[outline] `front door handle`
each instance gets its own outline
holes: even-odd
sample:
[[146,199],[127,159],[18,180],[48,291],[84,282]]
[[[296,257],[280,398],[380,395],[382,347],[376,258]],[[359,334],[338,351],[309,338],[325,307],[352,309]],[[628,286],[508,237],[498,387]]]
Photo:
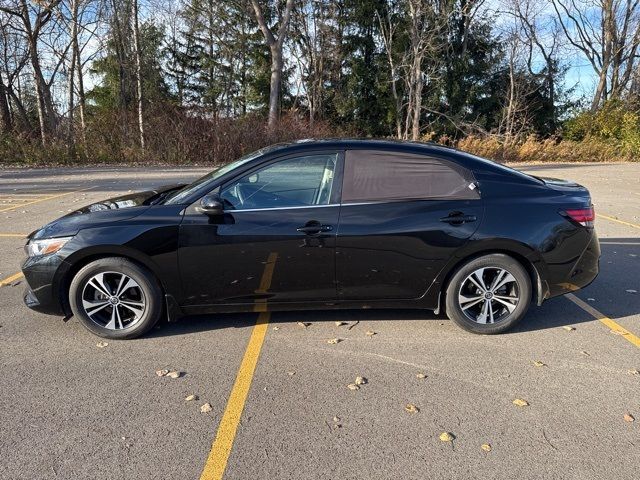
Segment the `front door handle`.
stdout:
[[475,222],[478,218],[474,215],[467,215],[460,213],[452,214],[446,217],[440,218],[440,221],[448,223],[452,225],[461,225],[465,223]]
[[296,228],[297,232],[308,234],[316,234],[318,233],[332,231],[333,227],[330,225],[323,225],[317,222],[309,222],[309,223],[301,227]]

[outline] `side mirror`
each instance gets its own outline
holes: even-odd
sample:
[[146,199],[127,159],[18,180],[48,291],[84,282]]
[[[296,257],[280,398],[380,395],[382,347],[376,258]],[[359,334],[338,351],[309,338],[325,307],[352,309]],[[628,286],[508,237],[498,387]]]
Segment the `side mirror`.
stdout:
[[212,193],[203,197],[200,202],[200,206],[196,207],[196,211],[203,213],[210,216],[218,216],[223,215],[224,211],[224,207],[221,197],[216,193]]

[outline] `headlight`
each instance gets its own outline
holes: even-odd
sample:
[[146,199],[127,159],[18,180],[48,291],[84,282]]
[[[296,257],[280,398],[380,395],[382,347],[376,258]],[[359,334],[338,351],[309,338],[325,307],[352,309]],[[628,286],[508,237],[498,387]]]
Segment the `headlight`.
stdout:
[[32,240],[25,246],[25,251],[29,257],[51,254],[60,250],[72,237],[58,237],[60,238],[55,238]]

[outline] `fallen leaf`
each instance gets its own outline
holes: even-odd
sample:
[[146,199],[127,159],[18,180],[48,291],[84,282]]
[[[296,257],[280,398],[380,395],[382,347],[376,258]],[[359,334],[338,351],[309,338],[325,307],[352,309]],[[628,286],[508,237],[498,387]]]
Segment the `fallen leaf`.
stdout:
[[626,291],[627,293],[636,294],[637,292],[637,290],[633,289],[627,289]]
[[274,331],[278,331],[279,329],[279,327],[278,326],[274,326],[273,329]]
[[611,329],[613,330],[610,330],[610,333],[617,335],[625,336],[629,333],[625,331],[615,330]]
[[342,340],[338,338],[328,339],[327,342],[329,344],[337,344],[342,341]]
[[588,298],[587,297],[587,301],[591,302],[595,302],[596,301],[595,298],[590,298],[592,297]]
[[208,403],[204,403],[200,408],[201,413],[208,413],[212,411],[213,410],[211,405]]
[[529,406],[529,403],[525,400],[517,398],[518,399],[513,400],[513,404],[517,406],[522,407]]
[[357,376],[354,383],[357,385],[361,385],[369,383],[368,382],[368,380],[366,378],[359,376]]
[[306,328],[311,324],[307,322],[297,322],[297,325],[301,327]]
[[580,353],[586,356],[590,356],[590,354],[586,351],[581,351]]
[[295,375],[295,371],[289,371],[286,373],[290,376],[291,376]]
[[416,405],[412,404],[408,404],[405,406],[405,410],[410,413],[417,413],[420,411],[418,407]]
[[575,327],[567,326],[563,326],[562,328],[567,331],[571,331],[575,330]]
[[197,400],[198,398],[198,396],[193,394],[186,396],[184,400],[188,402],[191,401]]
[[352,384],[348,384],[347,387],[351,390],[359,390],[360,387],[357,385],[353,383]]
[[626,372],[630,375],[640,375],[640,371],[635,369],[631,370],[629,370]]
[[339,327],[345,325],[346,323],[341,321],[337,321],[336,320],[335,325]]
[[155,372],[157,376],[161,377],[166,376],[169,372],[169,370],[165,369],[161,370],[159,370]]
[[489,452],[493,449],[492,448],[490,444],[482,444],[481,447],[481,449],[487,452]]
[[368,336],[373,336],[377,334],[375,331],[368,330],[365,334]]
[[443,442],[452,442],[455,438],[455,437],[452,433],[448,432],[444,432],[440,434],[439,439]]
[[106,348],[104,347],[108,346],[108,342],[102,341],[101,341],[96,344],[96,347],[101,348]]
[[630,423],[635,421],[635,420],[634,416],[628,413],[625,413],[623,417],[625,421]]
[[337,423],[340,422],[340,418],[336,416],[333,417],[333,422]]
[[173,379],[176,379],[181,377],[182,376],[182,372],[176,371],[172,371],[168,373],[167,376]]
[[428,376],[426,374],[422,373],[417,373],[416,376],[418,379],[424,379]]
[[547,365],[541,361],[535,361],[533,362],[536,367],[542,367]]

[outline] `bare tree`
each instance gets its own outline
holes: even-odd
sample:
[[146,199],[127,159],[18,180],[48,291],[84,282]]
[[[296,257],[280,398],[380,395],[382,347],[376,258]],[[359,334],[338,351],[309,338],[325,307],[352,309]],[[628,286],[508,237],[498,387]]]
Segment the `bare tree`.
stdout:
[[20,76],[29,59],[28,46],[23,36],[18,34],[11,26],[9,22],[4,17],[0,26],[0,40],[1,50],[0,65],[2,65],[0,72],[0,90],[5,96],[7,104],[3,106],[3,125],[6,131],[19,125],[23,131],[30,132],[34,131],[22,99],[16,91],[16,85],[19,81]]
[[14,0],[11,6],[0,5],[0,10],[19,19],[22,31],[28,43],[29,49],[29,55],[33,72],[37,95],[37,101],[42,143],[46,144],[48,135],[52,134],[56,131],[57,119],[53,106],[53,102],[49,83],[44,79],[39,52],[39,40],[44,27],[51,20],[54,9],[60,4],[61,0],[41,1],[32,6],[25,0]]
[[[380,29],[391,73],[391,89],[396,111],[396,133],[399,138],[419,140],[421,132],[421,117],[423,109],[423,92],[426,78],[434,79],[437,75],[440,62],[441,45],[439,38],[446,24],[446,19],[436,14],[436,3],[429,0],[406,0],[398,5],[400,9],[406,9],[408,14],[408,48],[400,49],[394,46],[397,37],[400,33],[393,17],[396,12],[392,4],[388,5],[387,13],[384,19],[378,14]],[[399,85],[400,79],[403,84],[403,94],[400,93]]]
[[537,87],[527,75],[530,52],[530,46],[527,42],[527,38],[523,31],[523,27],[519,19],[515,18],[513,23],[504,35],[506,61],[507,87],[502,103],[502,111],[501,120],[497,131],[503,135],[505,145],[515,143],[530,131],[530,122],[532,114],[530,100],[531,96]]
[[[556,128],[556,96],[557,92],[556,79],[559,68],[559,53],[563,45],[561,39],[563,34],[558,21],[554,14],[545,9],[547,0],[506,0],[506,13],[514,17],[519,25],[519,34],[523,43],[528,50],[527,66],[530,74],[537,77],[543,75],[547,90],[548,105],[551,110],[550,115],[551,121],[550,128],[553,132]],[[539,67],[540,60],[544,62],[544,67],[541,71]]]
[[596,111],[606,100],[620,97],[628,87],[633,74],[637,67],[638,49],[640,42],[640,20],[639,16],[640,4],[639,0],[551,0],[559,23],[569,43],[586,57],[599,79],[591,104],[591,111]]
[[278,121],[280,96],[283,67],[283,47],[291,14],[294,4],[294,0],[287,0],[282,14],[280,19],[277,33],[274,33],[273,28],[268,26],[264,14],[264,7],[256,0],[251,0],[257,21],[267,44],[270,50],[271,58],[271,70],[269,104],[268,125],[272,129]]

